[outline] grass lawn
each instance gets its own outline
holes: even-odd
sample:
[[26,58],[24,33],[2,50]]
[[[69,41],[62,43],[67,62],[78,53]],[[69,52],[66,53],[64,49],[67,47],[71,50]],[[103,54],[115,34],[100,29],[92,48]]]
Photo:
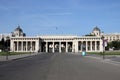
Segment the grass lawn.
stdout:
[[[5,52],[0,52],[0,56],[10,55],[14,55],[25,54],[30,54],[30,52],[9,52],[11,53]],[[120,52],[116,51],[117,52],[114,51],[110,51],[112,52],[104,52],[104,55],[120,55]],[[92,54],[103,55],[103,53],[101,52],[87,52],[87,54]]]
[[13,55],[26,54],[30,54],[30,52],[0,52],[0,56]]

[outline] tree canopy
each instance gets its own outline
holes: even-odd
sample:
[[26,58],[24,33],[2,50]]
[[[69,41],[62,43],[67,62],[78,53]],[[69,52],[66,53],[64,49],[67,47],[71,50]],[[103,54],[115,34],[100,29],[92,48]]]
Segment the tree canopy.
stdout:
[[120,40],[114,40],[116,41],[109,42],[107,48],[107,49],[111,48],[115,50],[120,50]]
[[10,39],[5,40],[3,37],[0,42],[0,48],[3,52],[4,51],[9,48],[10,48]]

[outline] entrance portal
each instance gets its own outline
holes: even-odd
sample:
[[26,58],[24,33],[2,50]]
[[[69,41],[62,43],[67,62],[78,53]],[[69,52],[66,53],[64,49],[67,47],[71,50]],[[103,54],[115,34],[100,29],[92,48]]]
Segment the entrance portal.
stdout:
[[59,52],[59,42],[55,42],[55,47],[54,45],[55,50],[54,48],[55,51],[53,52]]
[[53,52],[53,47],[54,47],[52,42],[49,42],[48,45],[48,52],[51,52],[49,53]]
[[66,42],[61,42],[61,52],[66,52]]
[[68,52],[72,52],[72,42],[68,42],[68,47],[67,45],[68,49]]

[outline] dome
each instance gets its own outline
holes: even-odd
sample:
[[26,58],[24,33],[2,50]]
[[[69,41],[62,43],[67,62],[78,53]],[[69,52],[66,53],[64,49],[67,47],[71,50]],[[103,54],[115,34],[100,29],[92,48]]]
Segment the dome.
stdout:
[[19,25],[15,30],[16,31],[18,31],[23,32],[23,31],[20,27]]
[[92,30],[95,31],[100,31],[100,30],[97,26]]
[[20,27],[18,24],[18,26],[14,31],[13,33],[12,31],[12,37],[22,37],[26,36],[25,32],[24,34],[23,31]]

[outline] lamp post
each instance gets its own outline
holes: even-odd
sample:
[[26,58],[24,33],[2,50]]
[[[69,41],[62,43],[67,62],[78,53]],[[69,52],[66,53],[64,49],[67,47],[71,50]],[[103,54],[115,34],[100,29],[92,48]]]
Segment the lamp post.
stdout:
[[105,59],[104,50],[105,43],[104,42],[104,36],[101,36],[102,42],[103,52],[102,50],[103,59]]

